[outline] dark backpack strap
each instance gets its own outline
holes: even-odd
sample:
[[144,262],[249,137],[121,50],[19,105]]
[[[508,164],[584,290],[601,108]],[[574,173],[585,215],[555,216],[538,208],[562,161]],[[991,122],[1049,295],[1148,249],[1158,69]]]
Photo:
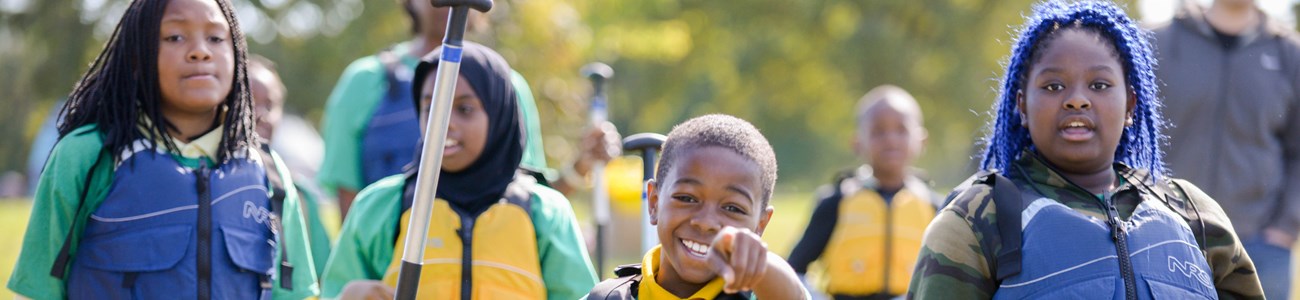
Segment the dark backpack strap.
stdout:
[[995,172],[990,172],[990,177],[983,182],[992,186],[993,200],[996,206],[996,224],[1001,243],[1001,247],[996,254],[995,275],[998,282],[1021,272],[1022,262],[1021,246],[1022,242],[1022,215],[1025,205],[1020,192],[1016,185],[1007,178]]
[[1152,192],[1160,199],[1172,210],[1186,221],[1191,230],[1200,250],[1204,252],[1206,241],[1205,225],[1194,202],[1187,196],[1186,192],[1176,180],[1166,180],[1165,184],[1158,184],[1157,187],[1152,189]]
[[268,183],[270,187],[271,223],[272,230],[280,241],[277,246],[280,250],[281,258],[279,262],[280,284],[281,288],[288,290],[292,290],[292,277],[293,267],[288,258],[287,248],[284,244],[283,232],[282,215],[284,202],[287,195],[287,189],[281,177],[281,171],[277,166],[271,153],[270,143],[260,143],[257,151],[261,158],[262,163],[265,170]]
[[[417,177],[417,167],[404,168],[403,175],[403,180],[404,178],[401,208],[398,214],[404,213],[412,207],[415,194],[416,181]],[[397,239],[395,235],[393,239]]]
[[603,281],[594,286],[586,298],[590,300],[613,300],[636,299],[639,289],[639,284],[641,280],[641,264],[619,265],[615,270],[615,274],[617,278]]
[[74,233],[77,233],[77,226],[79,222],[82,210],[85,209],[85,203],[91,183],[102,159],[109,151],[101,150],[96,156],[95,160],[85,178],[76,210],[72,219],[73,221],[65,237],[64,242],[59,251],[52,266],[50,275],[56,278],[64,279],[66,274],[67,266],[71,259],[71,246],[74,239]]
[[[991,191],[991,199],[980,204],[974,212],[975,216],[982,216],[989,203],[995,205],[996,215],[993,226],[985,223],[975,223],[976,229],[985,233],[985,238],[979,241],[981,247],[987,263],[994,278],[998,282],[1015,275],[1021,272],[1021,245],[1022,241],[1021,214],[1025,206],[1019,188],[1009,179],[994,171],[980,171],[971,178],[957,187],[946,198],[945,203],[950,203],[962,193],[968,192],[972,186],[979,185],[987,186]],[[991,238],[995,233],[998,238],[999,243],[994,245]],[[995,245],[998,251],[992,252]]]
[[508,202],[520,206],[530,217],[532,213],[531,204],[532,193],[531,189],[533,185],[538,184],[534,178],[524,173],[517,173],[514,181],[509,184],[504,192],[503,199]]

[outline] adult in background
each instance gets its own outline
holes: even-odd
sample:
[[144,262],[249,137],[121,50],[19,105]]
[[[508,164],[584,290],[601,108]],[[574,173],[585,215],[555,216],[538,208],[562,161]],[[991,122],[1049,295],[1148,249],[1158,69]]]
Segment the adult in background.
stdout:
[[1300,228],[1300,97],[1300,41],[1294,31],[1270,18],[1256,7],[1253,0],[1216,0],[1207,8],[1192,4],[1182,8],[1170,23],[1159,26],[1154,30],[1158,53],[1157,77],[1167,85],[1162,89],[1166,113],[1173,125],[1168,131],[1170,142],[1167,161],[1172,172],[1196,184],[1221,203],[1256,267],[1267,298],[1287,299],[1290,281],[1291,249]]

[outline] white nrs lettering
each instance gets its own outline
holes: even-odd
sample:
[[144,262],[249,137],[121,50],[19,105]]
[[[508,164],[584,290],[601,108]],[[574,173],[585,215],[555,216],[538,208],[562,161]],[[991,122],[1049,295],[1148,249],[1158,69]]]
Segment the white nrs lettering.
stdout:
[[1180,273],[1189,278],[1193,278],[1204,286],[1210,289],[1214,289],[1211,282],[1209,274],[1192,261],[1185,261],[1173,256],[1168,256],[1168,267],[1170,272]]
[[259,224],[263,224],[267,222],[271,217],[271,212],[265,208],[257,205],[249,201],[245,201],[243,207],[243,217],[246,219],[252,219]]

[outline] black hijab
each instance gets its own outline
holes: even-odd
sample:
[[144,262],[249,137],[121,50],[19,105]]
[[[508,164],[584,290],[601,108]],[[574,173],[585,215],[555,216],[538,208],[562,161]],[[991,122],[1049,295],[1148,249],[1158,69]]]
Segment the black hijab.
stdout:
[[[500,55],[486,46],[466,41],[463,47],[463,54],[459,74],[466,78],[480,99],[489,121],[485,146],[479,157],[464,170],[457,172],[441,171],[436,196],[471,211],[476,211],[501,199],[507,187],[513,180],[522,160],[524,145],[524,135],[518,113],[516,92],[511,81],[511,68]],[[412,86],[415,104],[418,112],[423,85],[429,76],[435,76],[439,57],[445,47],[440,47],[423,58],[416,69]]]

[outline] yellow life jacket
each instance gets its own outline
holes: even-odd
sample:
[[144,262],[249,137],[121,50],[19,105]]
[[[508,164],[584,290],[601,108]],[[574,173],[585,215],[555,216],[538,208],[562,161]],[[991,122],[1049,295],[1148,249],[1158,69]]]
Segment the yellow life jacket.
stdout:
[[931,201],[931,192],[918,180],[909,180],[903,189],[896,193],[890,202],[886,203],[881,195],[872,189],[866,188],[857,180],[845,180],[840,186],[843,197],[839,205],[838,219],[821,261],[824,268],[824,292],[835,295],[869,295],[881,293],[900,295],[906,292],[917,256],[920,250],[923,236],[926,228],[936,214],[936,204]]
[[[462,281],[465,271],[470,273],[468,297],[472,299],[546,299],[546,290],[541,274],[535,229],[531,220],[529,200],[531,194],[516,182],[507,191],[507,197],[492,205],[475,218],[451,207],[444,199],[436,199],[430,220],[417,299],[462,299]],[[409,210],[402,213],[395,252],[382,281],[389,286],[396,287],[406,239]],[[461,228],[468,228],[470,232],[467,236],[462,236]],[[513,197],[508,195],[522,192],[527,196]],[[469,241],[468,246],[461,241]]]

